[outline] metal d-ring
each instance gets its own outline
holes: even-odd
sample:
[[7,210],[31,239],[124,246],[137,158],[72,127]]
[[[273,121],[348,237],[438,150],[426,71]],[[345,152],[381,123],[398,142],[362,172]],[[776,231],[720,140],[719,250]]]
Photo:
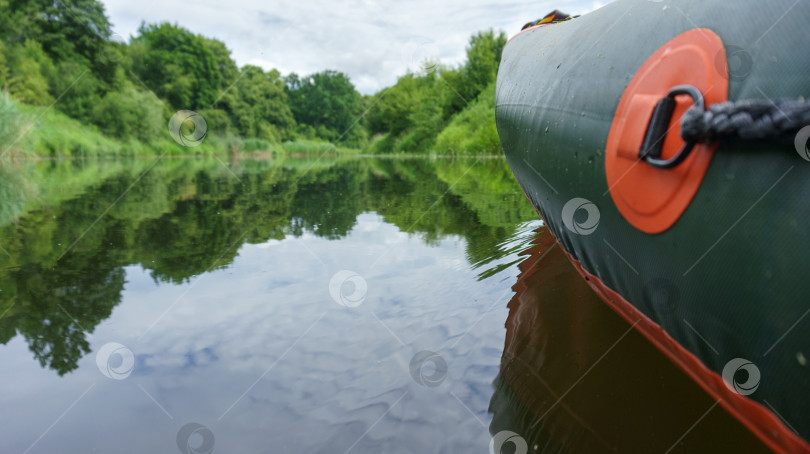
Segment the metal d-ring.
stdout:
[[691,85],[679,85],[670,89],[666,96],[657,103],[649,121],[639,153],[639,158],[645,161],[653,167],[664,169],[672,168],[678,165],[686,159],[696,144],[695,142],[687,142],[677,154],[671,158],[665,159],[660,158],[664,141],[668,132],[673,113],[677,104],[675,100],[676,96],[685,94],[691,97],[698,108],[705,111],[704,98],[699,89]]

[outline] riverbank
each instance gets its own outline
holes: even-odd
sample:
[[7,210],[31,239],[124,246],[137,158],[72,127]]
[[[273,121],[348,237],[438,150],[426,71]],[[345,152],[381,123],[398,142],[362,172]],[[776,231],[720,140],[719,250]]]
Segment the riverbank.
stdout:
[[466,108],[452,118],[448,125],[437,132],[429,144],[418,147],[408,146],[408,134],[377,134],[362,148],[351,148],[324,141],[303,139],[275,142],[257,138],[245,138],[234,135],[206,134],[199,144],[189,146],[174,140],[167,124],[164,134],[158,135],[147,142],[132,138],[125,140],[107,135],[94,125],[82,123],[51,107],[33,106],[20,103],[5,93],[0,95],[0,161],[28,159],[155,156],[226,156],[255,159],[267,159],[290,155],[359,154],[370,156],[395,155],[442,156],[503,156],[494,122],[494,86],[490,86]]
[[337,146],[328,142],[309,140],[297,140],[275,143],[262,139],[212,134],[206,135],[199,145],[187,146],[174,141],[167,127],[165,134],[146,142],[135,139],[123,140],[107,136],[95,126],[82,123],[50,107],[32,106],[20,103],[5,94],[0,94],[0,119],[2,123],[0,134],[0,161],[39,158],[81,158],[104,157],[167,156],[232,156],[258,159],[300,154],[354,154],[361,150]]

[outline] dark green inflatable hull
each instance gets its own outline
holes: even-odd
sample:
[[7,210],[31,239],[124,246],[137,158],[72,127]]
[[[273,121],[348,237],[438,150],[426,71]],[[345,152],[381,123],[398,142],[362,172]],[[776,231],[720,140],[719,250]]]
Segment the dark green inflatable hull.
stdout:
[[[803,159],[792,144],[734,141],[721,143],[692,202],[673,226],[659,235],[643,233],[625,220],[610,196],[605,171],[605,148],[614,115],[623,91],[641,65],[661,46],[691,28],[708,28],[721,38],[727,52],[745,56],[729,78],[728,100],[810,97],[810,1],[674,1],[620,0],[568,22],[527,30],[512,38],[504,50],[497,81],[496,108],[498,134],[515,177],[560,244],[575,262],[646,317],[718,377],[735,358],[749,359],[761,374],[756,390],[745,397],[761,404],[799,434],[799,448],[810,436],[810,280],[806,259],[810,259],[810,162]],[[591,234],[579,234],[563,225],[563,206],[574,197],[590,201],[598,208],[599,224]]]

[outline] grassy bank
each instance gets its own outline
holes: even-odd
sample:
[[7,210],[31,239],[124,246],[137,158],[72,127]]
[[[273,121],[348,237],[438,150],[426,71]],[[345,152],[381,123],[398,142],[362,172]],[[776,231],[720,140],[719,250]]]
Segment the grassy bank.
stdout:
[[284,156],[323,155],[354,155],[358,154],[383,155],[397,154],[442,155],[497,155],[501,153],[494,121],[494,85],[489,87],[472,103],[458,114],[422,148],[414,149],[402,145],[402,139],[391,134],[380,134],[372,139],[364,149],[353,149],[322,141],[302,139],[275,143],[264,139],[208,134],[199,146],[187,147],[174,141],[168,131],[148,142],[135,139],[124,140],[109,136],[93,125],[80,122],[53,108],[27,105],[18,102],[5,93],[0,93],[0,161],[19,159],[34,159],[157,156],[230,156],[250,158],[276,158]]
[[185,146],[173,140],[167,126],[162,133],[147,142],[132,138],[126,140],[108,136],[94,125],[82,123],[53,108],[22,104],[5,93],[0,93],[0,159],[119,157],[152,156],[200,156],[225,155],[241,157],[272,158],[283,156],[350,154],[388,155],[395,154],[493,156],[502,154],[494,119],[495,97],[493,82],[479,96],[416,146],[413,142],[416,127],[409,128],[399,134],[387,133],[375,135],[363,149],[347,148],[323,141],[302,139],[280,142],[272,142],[264,139],[208,134],[198,146]]
[[276,143],[262,139],[208,134],[200,145],[191,147],[181,145],[173,140],[167,128],[165,133],[146,142],[135,139],[124,140],[108,136],[93,125],[80,122],[53,108],[27,105],[18,102],[5,93],[0,94],[0,160],[38,158],[126,157],[159,155],[176,156],[190,156],[235,155],[250,157],[276,157],[283,155],[357,153],[357,150],[336,146],[327,142],[308,140],[299,140]]

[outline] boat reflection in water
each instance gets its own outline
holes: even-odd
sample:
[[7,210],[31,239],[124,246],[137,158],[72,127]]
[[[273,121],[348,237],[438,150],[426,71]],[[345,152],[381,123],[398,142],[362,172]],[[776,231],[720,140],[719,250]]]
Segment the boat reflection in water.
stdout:
[[[770,452],[760,441],[625,321],[604,304],[575,270],[546,228],[541,227],[532,247],[522,253],[529,256],[520,265],[521,272],[513,289],[516,293],[509,303],[504,351],[489,410],[494,415],[489,429],[494,438],[494,452],[589,452]],[[522,440],[504,430],[519,435]]]

